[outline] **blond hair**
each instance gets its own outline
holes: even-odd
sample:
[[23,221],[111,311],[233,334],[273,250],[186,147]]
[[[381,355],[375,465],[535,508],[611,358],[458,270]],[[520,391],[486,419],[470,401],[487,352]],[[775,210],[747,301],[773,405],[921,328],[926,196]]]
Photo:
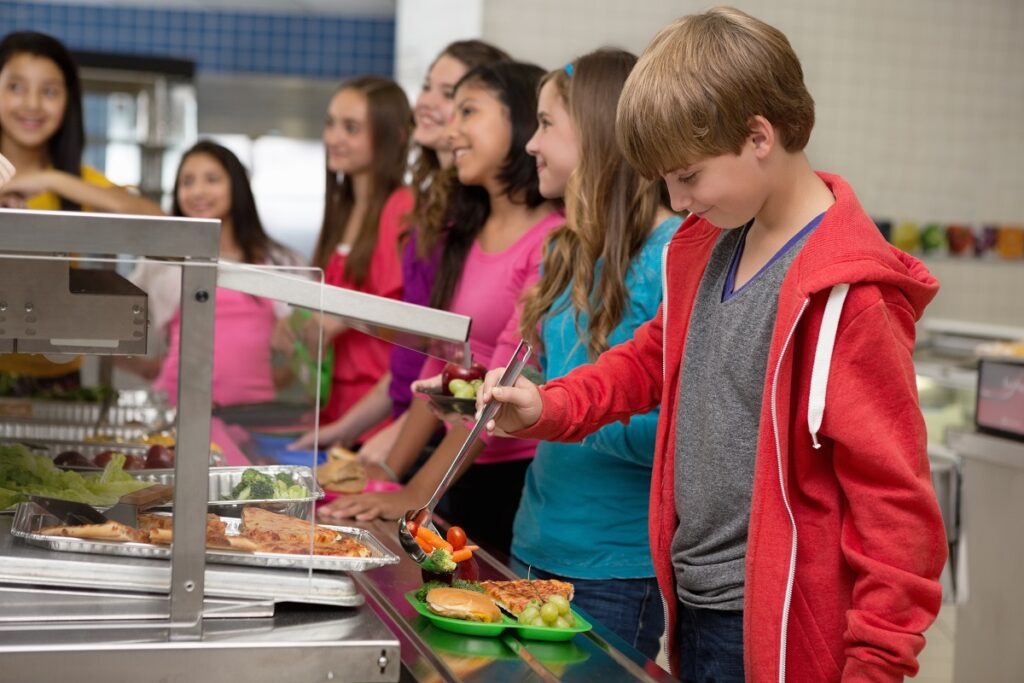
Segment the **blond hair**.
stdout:
[[793,153],[806,147],[814,121],[814,102],[804,83],[801,65],[787,38],[779,30],[736,9],[721,6],[702,14],[682,17],[661,31],[648,46],[624,87],[617,114],[618,140],[625,156],[644,176],[652,178],[689,166],[701,158],[739,152],[750,133],[751,118],[760,114],[772,124],[784,149]]
[[[601,49],[576,59],[571,78],[561,69],[550,73],[541,83],[552,82],[566,105],[580,144],[579,162],[566,186],[566,226],[552,234],[546,244],[541,280],[524,295],[521,329],[524,336],[539,345],[538,327],[547,318],[560,310],[553,307],[568,287],[570,294],[566,303],[575,309],[577,328],[592,360],[609,348],[608,338],[622,320],[630,298],[625,282],[632,260],[645,244],[660,203],[660,187],[639,176],[624,159],[615,142],[615,104],[637,57],[622,50]],[[587,314],[586,335],[579,327],[580,313]]]

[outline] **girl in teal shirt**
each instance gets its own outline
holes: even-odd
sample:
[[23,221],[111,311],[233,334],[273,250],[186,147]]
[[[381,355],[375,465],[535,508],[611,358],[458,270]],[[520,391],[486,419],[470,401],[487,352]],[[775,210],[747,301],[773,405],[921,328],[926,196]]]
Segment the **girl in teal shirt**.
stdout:
[[[614,133],[616,101],[636,58],[620,50],[598,50],[545,77],[539,95],[538,130],[526,148],[537,159],[541,193],[550,198],[565,195],[567,222],[547,243],[541,281],[523,298],[522,333],[539,347],[545,378],[554,379],[591,360],[609,347],[631,339],[635,329],[655,315],[662,298],[660,253],[682,221],[666,209],[659,186],[643,179],[630,168],[617,149]],[[653,660],[664,625],[663,607],[649,553],[647,524],[650,480],[658,411],[604,427],[579,444],[541,442],[529,468],[513,532],[513,569],[533,578],[561,578],[575,584],[575,604]]]

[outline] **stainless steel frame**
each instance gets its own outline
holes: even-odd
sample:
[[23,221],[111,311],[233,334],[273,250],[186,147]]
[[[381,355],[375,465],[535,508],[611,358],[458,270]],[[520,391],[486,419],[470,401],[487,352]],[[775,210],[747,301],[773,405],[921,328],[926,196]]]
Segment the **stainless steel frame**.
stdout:
[[[445,348],[468,349],[469,318],[362,294],[345,292],[254,268],[218,267],[219,224],[212,220],[10,210],[0,212],[0,256],[22,262],[56,253],[127,254],[176,260],[182,262],[181,343],[178,406],[174,536],[166,628],[139,632],[126,622],[120,636],[111,629],[4,630],[0,645],[6,671],[20,680],[51,680],[72,674],[85,680],[118,680],[149,677],[174,663],[174,680],[208,680],[218,669],[223,672],[241,660],[246,675],[268,676],[274,672],[289,679],[308,674],[335,680],[398,680],[398,642],[370,611],[358,609],[345,623],[361,622],[355,638],[345,642],[308,638],[303,629],[266,643],[252,643],[246,630],[221,642],[210,628],[204,629],[205,527],[210,431],[212,348],[216,286],[221,285],[345,317],[352,325],[388,340],[443,354]],[[82,333],[101,334],[103,330],[83,328]],[[430,338],[449,346],[429,347]]]

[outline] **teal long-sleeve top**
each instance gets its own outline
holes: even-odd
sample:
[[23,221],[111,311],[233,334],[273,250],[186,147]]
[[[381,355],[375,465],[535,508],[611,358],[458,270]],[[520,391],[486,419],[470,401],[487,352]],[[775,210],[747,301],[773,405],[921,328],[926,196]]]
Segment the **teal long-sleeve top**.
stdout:
[[[522,562],[561,576],[584,579],[646,578],[654,575],[648,540],[648,504],[658,411],[632,417],[627,424],[613,422],[584,439],[581,443],[541,442],[526,475],[523,496],[514,522],[512,552]],[[629,340],[639,326],[655,316],[662,299],[661,260],[663,248],[681,224],[681,218],[671,216],[656,227],[630,265],[625,281],[629,299],[623,318],[608,339],[610,347]],[[570,304],[568,287],[554,304],[540,331],[544,352],[541,362],[546,379],[558,378],[590,360],[579,330],[587,331],[587,317]]]

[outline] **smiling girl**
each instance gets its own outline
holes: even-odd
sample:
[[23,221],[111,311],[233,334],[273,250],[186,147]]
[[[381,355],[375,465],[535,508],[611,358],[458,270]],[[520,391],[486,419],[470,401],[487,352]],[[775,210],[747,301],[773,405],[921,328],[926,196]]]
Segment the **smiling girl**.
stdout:
[[[536,128],[536,86],[543,72],[533,65],[505,62],[474,68],[455,87],[455,112],[447,133],[459,182],[448,208],[448,228],[438,276],[431,292],[431,305],[473,317],[470,339],[474,360],[505,363],[519,340],[516,306],[522,292],[537,280],[542,244],[548,234],[563,223],[563,216],[538,191],[536,166],[524,148]],[[510,544],[512,519],[520,497],[525,472],[536,442],[497,438],[477,445],[477,460],[448,493],[451,522],[463,525],[474,540],[507,553]],[[446,471],[468,432],[462,425],[452,427],[429,460],[402,491],[348,496],[321,509],[321,517],[394,518],[425,501]],[[439,422],[424,399],[415,397],[402,432],[386,464],[400,474],[410,465]],[[429,360],[422,376],[436,376],[442,368],[439,361]]]
[[[550,198],[565,195],[567,225],[552,235],[545,249],[541,281],[524,296],[521,333],[535,343],[546,379],[554,379],[591,360],[610,347],[631,338],[636,328],[655,314],[662,299],[659,256],[682,221],[665,207],[659,184],[644,180],[626,163],[615,141],[616,103],[637,57],[621,50],[604,49],[582,56],[564,69],[549,73],[539,93],[538,129],[526,148],[537,160],[541,192]],[[647,511],[658,411],[632,417],[628,424],[613,423],[579,443],[540,442],[529,469],[513,532],[511,567],[525,576],[564,579],[575,584],[574,602],[652,660],[656,655],[665,620],[648,547]],[[607,522],[608,501],[614,501],[614,525]]]
[[[396,299],[402,296],[401,244],[407,216],[413,205],[413,194],[403,184],[413,124],[412,113],[405,94],[393,80],[375,76],[363,76],[344,83],[329,102],[323,135],[326,151],[326,195],[322,227],[314,252],[313,265],[324,269],[325,284]],[[334,345],[334,362],[329,400],[321,409],[320,420],[333,423],[352,408],[381,380],[388,370],[390,343],[347,328],[338,317],[314,315],[307,321],[301,335],[308,348],[316,350],[322,318],[324,341]],[[292,340],[287,324],[278,327],[283,339]],[[353,437],[355,442],[375,431],[371,429]]]
[[[85,143],[81,88],[77,68],[71,56],[61,43],[48,35],[32,32],[15,32],[6,35],[0,43],[0,154],[8,160],[7,181],[0,188],[0,207],[40,210],[91,210],[107,212],[162,215],[155,203],[115,186],[97,170],[81,163]],[[70,389],[79,386],[80,357],[65,363],[55,363],[38,354],[5,354],[0,357],[0,373],[17,375],[18,391],[29,395],[43,389]]]
[[[211,141],[201,141],[185,152],[179,167],[174,188],[172,215],[221,220],[219,259],[233,262],[297,267],[303,264],[298,256],[270,238],[263,229],[244,167],[231,151]],[[288,308],[270,300],[218,287],[216,294],[212,395],[215,406],[273,400],[276,390],[271,361],[271,336],[278,319],[288,315]],[[177,399],[181,322],[179,309],[181,276],[179,267],[143,261],[129,278],[150,294],[152,324],[169,337],[168,352],[159,362],[159,369],[153,387],[166,392],[173,404]],[[145,366],[132,364],[131,368],[145,375]]]

